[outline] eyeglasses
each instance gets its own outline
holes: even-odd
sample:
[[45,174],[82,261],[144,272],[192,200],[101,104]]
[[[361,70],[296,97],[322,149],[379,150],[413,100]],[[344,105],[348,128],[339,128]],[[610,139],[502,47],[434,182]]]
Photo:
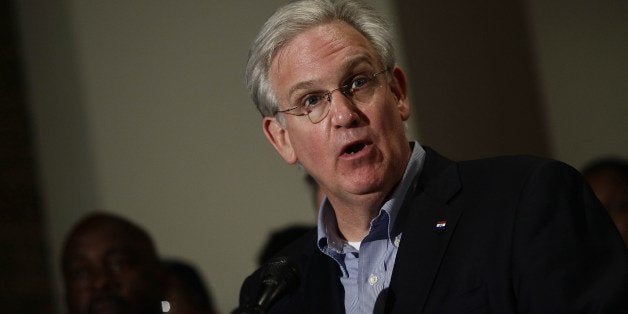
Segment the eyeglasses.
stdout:
[[315,124],[323,120],[329,112],[333,93],[338,90],[354,104],[364,104],[370,102],[376,89],[379,85],[378,76],[388,71],[388,68],[371,75],[360,74],[353,77],[346,83],[335,89],[326,92],[310,93],[300,99],[299,104],[284,110],[278,110],[274,113],[284,113],[296,116],[302,116],[307,115],[309,120]]

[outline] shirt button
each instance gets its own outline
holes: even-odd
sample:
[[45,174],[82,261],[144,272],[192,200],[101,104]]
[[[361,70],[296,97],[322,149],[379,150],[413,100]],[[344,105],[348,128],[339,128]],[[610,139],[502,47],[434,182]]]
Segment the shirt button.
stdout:
[[394,240],[394,245],[397,247],[399,247],[400,243],[400,238],[398,235]]
[[374,285],[377,283],[378,279],[379,278],[375,275],[371,274],[368,279],[369,284],[373,286]]

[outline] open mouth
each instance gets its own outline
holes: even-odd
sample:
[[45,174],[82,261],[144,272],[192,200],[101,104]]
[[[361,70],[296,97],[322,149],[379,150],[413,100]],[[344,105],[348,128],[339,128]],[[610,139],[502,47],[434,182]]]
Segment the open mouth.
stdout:
[[366,146],[366,144],[364,143],[356,143],[346,147],[343,151],[343,154],[350,155],[357,153],[364,149]]

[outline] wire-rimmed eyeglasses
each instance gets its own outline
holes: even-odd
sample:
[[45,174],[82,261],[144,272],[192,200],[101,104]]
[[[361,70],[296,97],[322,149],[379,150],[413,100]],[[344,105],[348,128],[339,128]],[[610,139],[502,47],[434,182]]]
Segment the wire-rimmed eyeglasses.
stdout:
[[296,116],[302,116],[306,115],[311,122],[315,124],[323,120],[329,112],[333,93],[338,90],[354,104],[362,104],[370,102],[376,89],[379,85],[378,76],[388,71],[388,68],[370,75],[359,74],[350,78],[348,82],[335,89],[324,92],[310,93],[300,99],[299,104],[284,110],[278,110],[274,113],[284,113]]

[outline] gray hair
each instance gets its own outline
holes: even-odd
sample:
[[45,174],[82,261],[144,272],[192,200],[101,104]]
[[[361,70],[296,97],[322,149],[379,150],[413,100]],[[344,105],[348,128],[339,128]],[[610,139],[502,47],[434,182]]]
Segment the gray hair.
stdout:
[[268,74],[272,60],[279,49],[286,45],[289,41],[302,32],[312,27],[328,23],[335,20],[342,21],[352,26],[367,38],[373,47],[382,65],[386,68],[392,68],[395,64],[395,58],[389,24],[377,11],[363,3],[352,0],[333,1],[329,0],[303,0],[288,4],[278,9],[266,22],[251,45],[246,69],[245,82],[253,100],[262,116],[274,116],[278,109],[277,98],[270,86]]

